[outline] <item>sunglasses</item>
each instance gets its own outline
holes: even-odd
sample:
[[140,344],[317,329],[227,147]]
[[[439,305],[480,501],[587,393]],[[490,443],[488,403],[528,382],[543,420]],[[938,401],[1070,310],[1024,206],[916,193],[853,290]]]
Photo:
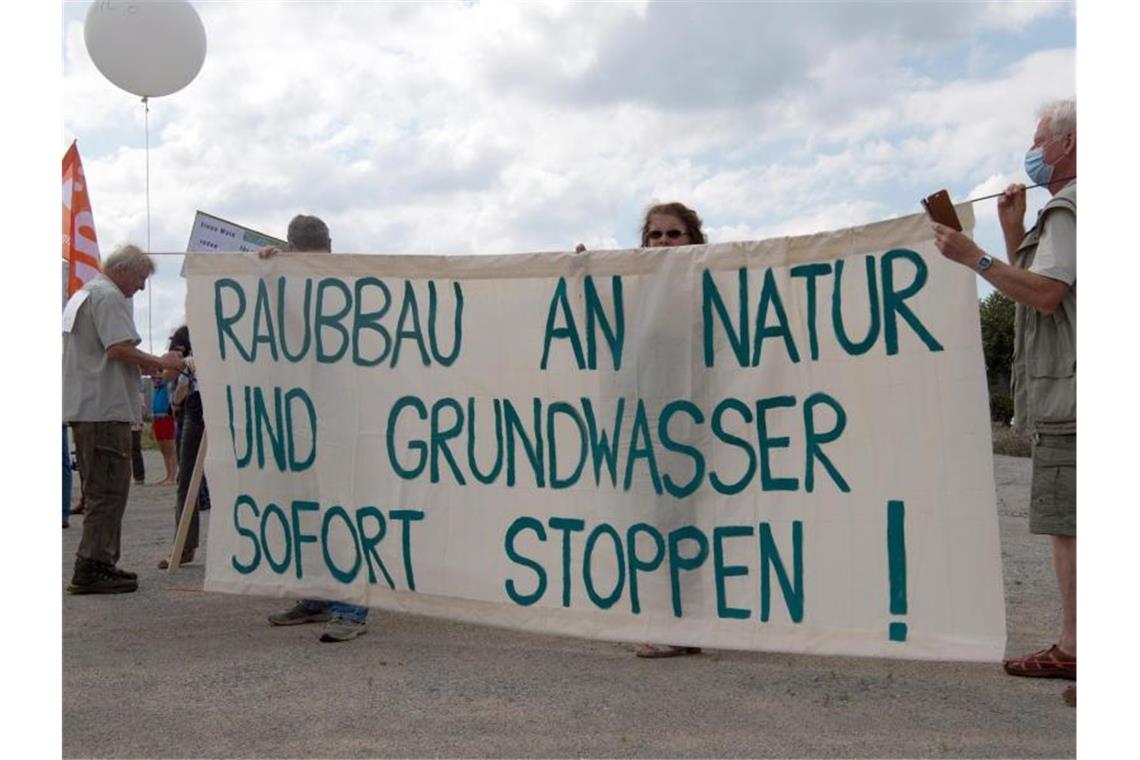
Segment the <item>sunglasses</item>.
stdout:
[[657,240],[665,236],[671,239],[676,239],[688,233],[683,230],[671,229],[667,231],[653,230],[648,232],[647,237],[652,240]]

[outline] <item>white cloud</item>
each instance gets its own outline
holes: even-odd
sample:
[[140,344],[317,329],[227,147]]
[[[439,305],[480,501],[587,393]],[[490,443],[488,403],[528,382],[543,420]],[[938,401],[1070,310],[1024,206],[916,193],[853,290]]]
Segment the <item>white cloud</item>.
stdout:
[[[280,237],[290,216],[301,211],[325,217],[338,251],[404,253],[485,253],[635,245],[641,210],[652,200],[681,200],[699,209],[714,239],[793,234],[914,212],[914,198],[946,185],[959,194],[990,176],[1018,169],[1039,100],[1073,92],[1074,50],[1034,51],[1024,39],[1002,46],[1002,34],[1067,7],[1046,2],[1010,12],[1003,4],[521,4],[197,3],[208,34],[208,57],[198,78],[183,91],[150,103],[151,237],[156,250],[183,250],[194,211],[201,209]],[[145,240],[145,163],[142,106],[102,78],[86,58],[80,19],[65,27],[65,142],[80,137],[101,245]],[[155,293],[180,293],[175,267],[162,266]],[[177,314],[156,317],[156,328],[182,318],[177,297],[161,307]],[[977,53],[976,34],[991,34],[992,47]],[[953,78],[939,74],[946,57],[958,63]]]

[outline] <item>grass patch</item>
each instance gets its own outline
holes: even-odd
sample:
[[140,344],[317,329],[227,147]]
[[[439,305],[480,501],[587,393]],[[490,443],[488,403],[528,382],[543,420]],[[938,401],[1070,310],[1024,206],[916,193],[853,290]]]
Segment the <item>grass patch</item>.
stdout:
[[993,447],[994,454],[1018,457],[1031,457],[1032,441],[1030,434],[1016,432],[1014,428],[1002,423],[994,422],[991,424]]

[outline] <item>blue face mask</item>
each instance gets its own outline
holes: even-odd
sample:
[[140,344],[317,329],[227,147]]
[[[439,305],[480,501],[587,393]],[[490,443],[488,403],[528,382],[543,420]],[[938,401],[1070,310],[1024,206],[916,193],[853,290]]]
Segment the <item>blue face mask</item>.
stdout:
[[1050,182],[1053,175],[1054,167],[1044,161],[1044,147],[1039,147],[1029,150],[1025,155],[1025,170],[1027,175],[1034,184],[1044,185]]

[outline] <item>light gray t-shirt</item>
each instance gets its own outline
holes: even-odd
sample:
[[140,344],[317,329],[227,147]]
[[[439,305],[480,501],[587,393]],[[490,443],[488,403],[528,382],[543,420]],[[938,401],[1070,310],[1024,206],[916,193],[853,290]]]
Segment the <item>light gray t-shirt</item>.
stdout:
[[109,346],[126,342],[136,346],[142,341],[134,325],[132,301],[124,296],[112,280],[101,273],[83,287],[90,294],[76,312],[70,331],[64,333],[63,374],[63,421],[94,422],[115,421],[136,423],[142,421],[138,391],[139,373],[135,364],[109,359],[105,354]]
[[1076,219],[1074,214],[1066,213],[1050,213],[1045,217],[1043,231],[1031,266],[1029,271],[1063,282],[1071,286],[1076,282]]

